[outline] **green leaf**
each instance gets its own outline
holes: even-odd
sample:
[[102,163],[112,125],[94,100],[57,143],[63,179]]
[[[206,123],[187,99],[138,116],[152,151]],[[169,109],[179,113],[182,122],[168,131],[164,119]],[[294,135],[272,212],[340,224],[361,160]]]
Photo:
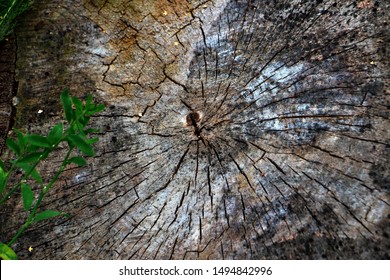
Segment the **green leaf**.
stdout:
[[69,135],[68,137],[69,141],[83,153],[87,156],[94,156],[94,151],[91,145],[87,143],[87,141],[78,135],[74,134],[75,135]]
[[18,142],[21,149],[23,153],[23,150],[24,152],[26,146],[26,142],[25,135],[21,132],[15,129],[14,131],[16,132],[18,138]]
[[44,211],[39,213],[35,215],[34,219],[33,217],[33,222],[36,222],[47,219],[59,216],[64,216],[68,217],[69,215],[65,213],[53,210],[46,210]]
[[21,150],[18,143],[16,142],[12,139],[11,138],[7,138],[6,141],[7,146],[17,155],[20,156],[21,152]]
[[76,134],[82,134],[83,136],[83,131],[85,127],[88,123],[88,120],[83,116],[81,116],[76,122],[75,120],[72,126],[77,133],[73,133]]
[[76,134],[76,132],[74,126],[69,126],[71,127],[68,127],[67,131],[69,135]]
[[99,138],[97,137],[93,137],[95,138],[87,139],[87,143],[91,145],[99,141]]
[[76,134],[82,138],[84,138],[82,139],[86,138],[86,134],[84,132],[84,127],[81,123],[77,122],[75,122],[75,129],[76,133],[72,133],[75,134],[76,136]]
[[28,154],[25,156],[20,160],[19,159],[19,163],[32,163],[37,161],[41,159],[43,155],[43,153],[41,152],[33,152],[29,154]]
[[29,185],[22,183],[21,187],[23,203],[24,208],[27,212],[30,209],[32,204],[34,200],[34,195]]
[[37,146],[30,144],[29,146],[28,144],[27,151],[28,152],[37,152],[43,148],[38,146]]
[[61,139],[63,135],[63,125],[62,123],[58,123],[58,124],[54,126],[51,130],[48,135],[48,140],[54,145],[58,144],[58,143]]
[[68,90],[64,90],[61,95],[61,100],[65,114],[65,117],[68,122],[71,122],[73,118],[73,114],[72,103],[71,97],[69,95]]
[[3,192],[6,186],[6,174],[4,165],[2,161],[0,159],[0,195]]
[[76,109],[76,118],[77,118],[82,115],[83,111],[83,106],[84,108],[82,101],[76,97],[72,97],[72,100],[74,105]]
[[69,163],[74,163],[78,165],[79,166],[85,166],[87,165],[87,161],[84,158],[80,157],[74,157],[68,160]]
[[29,134],[31,135],[27,135],[26,138],[27,142],[35,146],[40,147],[48,148],[51,147],[52,144],[51,143],[46,137],[40,135],[34,134]]
[[17,260],[18,258],[16,254],[10,247],[5,244],[0,242],[0,258],[4,260]]
[[105,105],[103,104],[98,104],[95,109],[96,112],[99,112],[104,110],[105,109]]
[[80,117],[79,121],[82,126],[83,127],[79,129],[83,129],[88,123],[90,119],[91,118],[83,116],[81,117]]
[[88,94],[87,99],[85,105],[86,111],[87,111],[91,110],[89,109],[95,106],[94,105],[92,98],[92,95],[90,94]]
[[[28,163],[19,162],[15,165],[21,169],[26,172],[24,173],[29,173],[31,170],[32,166]],[[41,177],[37,170],[34,168],[30,174],[31,177],[40,184],[43,184],[42,178]]]
[[104,110],[105,109],[105,105],[103,104],[98,104],[97,106],[93,105],[95,106],[89,108],[85,114],[87,116],[97,113]]

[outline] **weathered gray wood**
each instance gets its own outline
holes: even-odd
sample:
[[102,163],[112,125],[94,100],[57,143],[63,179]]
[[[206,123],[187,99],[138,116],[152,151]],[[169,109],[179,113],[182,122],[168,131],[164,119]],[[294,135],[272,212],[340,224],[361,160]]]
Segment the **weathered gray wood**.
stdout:
[[[97,148],[98,154],[87,168],[69,168],[42,207],[70,212],[72,218],[39,224],[29,230],[14,247],[22,257],[41,259],[230,259],[295,258],[389,258],[390,185],[389,150],[390,139],[389,54],[389,1],[161,1],[91,0],[80,3],[73,1],[38,1],[17,31],[17,65],[18,95],[22,102],[18,107],[16,125],[28,131],[46,130],[60,117],[58,96],[64,86],[80,96],[91,90],[97,99],[106,103],[108,109],[93,120],[102,131]],[[13,217],[3,226],[1,237],[9,236],[18,222],[18,206],[8,205]],[[43,173],[51,175],[59,162],[57,157],[40,168]],[[30,256],[26,249],[30,246],[35,247]]]

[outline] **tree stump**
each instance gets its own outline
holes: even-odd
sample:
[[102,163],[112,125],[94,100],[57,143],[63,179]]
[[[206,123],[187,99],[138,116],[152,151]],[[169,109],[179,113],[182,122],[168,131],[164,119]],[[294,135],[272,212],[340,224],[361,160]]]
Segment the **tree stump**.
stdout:
[[[46,259],[368,259],[390,258],[390,174],[389,17],[390,5],[387,1],[271,0],[159,1],[121,0],[46,1],[36,1],[16,31],[17,48],[16,77],[20,102],[15,118],[15,126],[26,131],[45,131],[61,118],[59,95],[64,87],[81,97],[90,92],[108,108],[93,119],[94,126],[101,128],[100,141],[96,144],[97,154],[86,168],[69,167],[41,208],[61,210],[72,215],[70,219],[60,218],[31,227],[14,247],[21,258]],[[1,240],[9,238],[22,221],[19,202],[10,204],[2,212]],[[41,172],[50,178],[59,162],[62,151],[40,167]]]
[[5,143],[7,133],[12,125],[10,122],[12,118],[15,111],[12,105],[16,105],[15,98],[13,103],[13,98],[16,94],[17,83],[14,79],[15,75],[15,62],[16,56],[15,41],[13,35],[8,38],[0,43],[0,109],[0,156]]

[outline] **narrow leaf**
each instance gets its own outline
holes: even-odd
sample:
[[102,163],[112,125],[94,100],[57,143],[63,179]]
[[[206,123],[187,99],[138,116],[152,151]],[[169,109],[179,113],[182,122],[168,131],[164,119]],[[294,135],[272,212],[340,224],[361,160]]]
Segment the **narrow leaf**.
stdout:
[[43,148],[38,146],[37,146],[30,144],[29,146],[28,144],[27,151],[28,152],[36,152],[40,150],[41,149]]
[[17,155],[20,156],[21,152],[21,150],[17,142],[16,142],[12,139],[11,138],[7,138],[6,141],[7,146]]
[[88,94],[87,99],[85,105],[86,111],[87,111],[91,110],[89,109],[95,106],[94,105],[92,99],[92,95],[90,94]]
[[79,166],[84,166],[88,165],[87,161],[84,158],[80,157],[75,157],[71,158],[68,162],[70,163],[74,163],[78,165]]
[[76,109],[76,118],[77,118],[82,115],[83,111],[83,104],[81,100],[76,97],[72,97],[72,100],[74,105]]
[[68,90],[64,90],[61,95],[61,100],[65,114],[65,117],[68,122],[72,122],[71,121],[73,118],[72,101],[69,95]]
[[47,219],[59,216],[69,216],[68,214],[61,212],[53,210],[46,210],[44,211],[39,213],[35,215],[34,219],[33,217],[33,222],[36,222]]
[[30,209],[34,199],[34,195],[31,189],[28,184],[22,183],[21,187],[23,203],[24,208],[27,212]]
[[99,138],[97,137],[93,137],[95,138],[87,139],[87,143],[91,145],[99,141]]
[[37,170],[35,168],[32,171],[31,170],[32,166],[28,163],[19,162],[15,165],[18,167],[22,169],[25,173],[30,173],[30,175],[32,178],[40,184],[43,184],[42,178],[41,177]]
[[74,163],[78,165],[79,166],[85,166],[87,165],[87,161],[84,158],[80,157],[74,157],[68,160],[70,161],[67,162],[71,163]]
[[74,134],[75,135],[69,135],[68,138],[71,143],[75,146],[83,153],[87,156],[93,156],[94,154],[93,148],[92,148],[90,144],[87,143],[85,139],[84,139],[78,135]]
[[97,106],[93,106],[93,107],[88,109],[88,110],[85,114],[85,115],[89,116],[87,115],[92,115],[99,112],[104,110],[105,109],[105,105],[103,104],[98,104]]
[[58,123],[58,124],[54,126],[51,130],[48,135],[48,139],[53,145],[58,144],[63,135],[63,125],[62,123]]
[[70,126],[67,130],[67,131],[69,135],[77,133],[76,132],[74,126]]
[[82,139],[86,138],[86,134],[84,132],[84,127],[81,123],[77,122],[76,122],[75,126],[77,133],[73,133],[76,134],[82,138],[84,138]]
[[3,192],[6,186],[6,175],[5,168],[1,160],[0,161],[0,195]]
[[37,161],[40,160],[43,155],[42,152],[33,152],[29,154],[28,154],[22,158],[19,162],[20,163],[32,163]]
[[98,104],[95,109],[96,112],[99,112],[104,110],[105,109],[105,105],[103,104]]
[[18,142],[22,152],[23,152],[26,146],[26,142],[25,135],[21,132],[15,129],[14,131],[16,132],[18,138]]
[[0,242],[0,258],[4,260],[17,260],[18,258],[16,254],[10,247],[5,244]]
[[81,130],[82,129],[86,126],[87,126],[88,123],[90,119],[89,117],[84,116],[80,118],[79,121],[82,126]]
[[34,134],[29,134],[31,135],[27,135],[26,138],[27,142],[35,146],[47,148],[51,147],[51,142],[45,137],[40,135]]

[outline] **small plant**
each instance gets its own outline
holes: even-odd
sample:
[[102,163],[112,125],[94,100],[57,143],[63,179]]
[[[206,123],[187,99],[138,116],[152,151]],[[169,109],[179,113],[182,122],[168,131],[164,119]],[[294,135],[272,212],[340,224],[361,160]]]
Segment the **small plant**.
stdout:
[[[31,225],[43,220],[59,216],[68,216],[68,214],[53,210],[41,210],[39,207],[44,197],[53,186],[68,164],[75,164],[79,166],[85,166],[87,163],[83,156],[74,156],[74,150],[77,149],[86,157],[94,156],[94,151],[92,144],[98,141],[98,138],[88,138],[89,134],[99,132],[95,129],[87,128],[88,123],[92,115],[101,111],[106,107],[102,104],[95,105],[90,94],[84,102],[75,97],[70,97],[68,91],[66,90],[61,93],[61,101],[67,123],[66,127],[61,123],[56,124],[50,131],[47,136],[35,134],[25,134],[16,130],[17,139],[8,138],[6,141],[7,146],[15,155],[15,159],[11,160],[7,164],[0,159],[0,208],[9,199],[20,192],[24,210],[29,213],[27,220],[8,243],[0,243],[0,258],[5,259],[17,259],[17,256],[11,248],[12,245],[23,232]],[[37,168],[40,162],[44,161],[63,142],[67,147],[67,152],[59,168],[52,179],[45,182],[39,173]],[[16,170],[22,170],[22,175],[10,185],[9,179],[14,175]],[[35,195],[30,185],[32,183],[39,186],[39,194]]]
[[25,11],[29,8],[30,2],[29,0],[0,0],[0,42],[8,35],[12,32],[15,25],[15,21],[16,17],[23,13]]

